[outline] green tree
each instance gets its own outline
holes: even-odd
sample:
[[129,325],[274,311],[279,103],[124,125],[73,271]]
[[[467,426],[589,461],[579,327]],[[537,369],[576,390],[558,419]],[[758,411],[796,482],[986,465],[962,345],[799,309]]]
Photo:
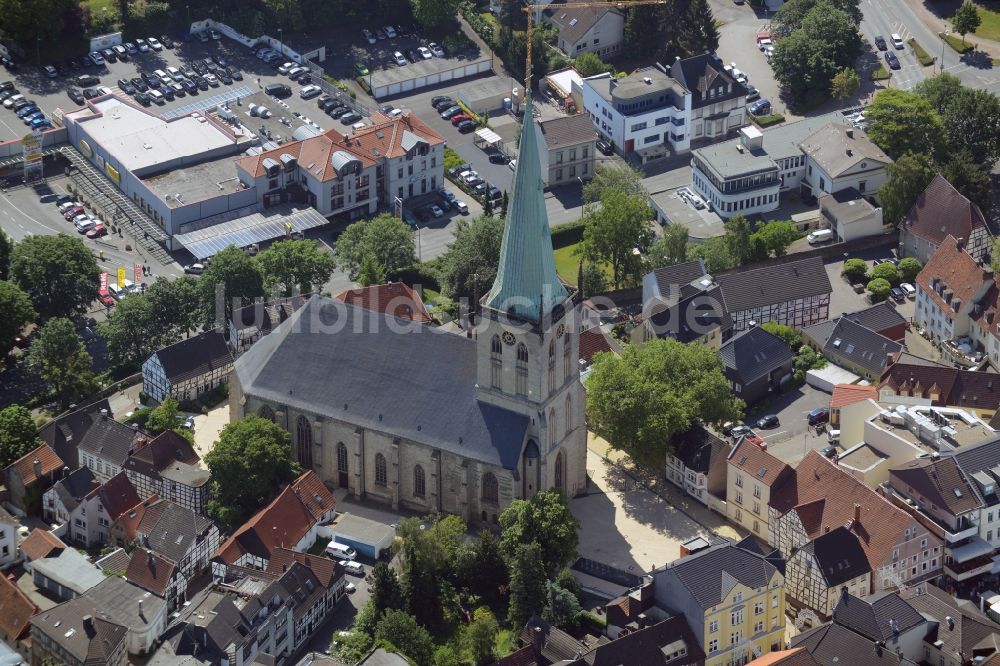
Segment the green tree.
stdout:
[[[724,221],[725,233],[723,237],[730,255],[736,259],[737,265],[750,261],[762,259],[766,256],[754,256],[758,254],[752,246],[751,237],[753,232],[749,221],[741,214],[737,214]],[[759,253],[763,255],[763,248],[759,248]]]
[[797,350],[802,344],[802,337],[800,332],[793,327],[773,321],[761,323],[761,328],[766,331],[779,338],[784,342],[793,350]]
[[474,619],[462,632],[460,640],[467,658],[475,666],[486,666],[495,662],[494,647],[496,636],[499,631],[499,625],[492,612],[487,608],[478,608],[474,613]]
[[463,666],[463,662],[455,652],[454,648],[448,645],[443,645],[436,648],[434,653],[433,666]]
[[751,245],[758,243],[766,253],[773,253],[775,257],[780,257],[785,255],[789,246],[801,236],[796,227],[791,221],[770,220],[751,235]]
[[862,259],[856,257],[846,260],[842,269],[842,273],[852,282],[863,280],[867,276],[868,270],[868,264]]
[[587,380],[587,411],[593,430],[616,448],[626,452],[635,460],[657,467],[663,464],[669,443],[674,435],[688,430],[696,419],[715,425],[740,420],[744,404],[733,395],[723,372],[720,358],[713,350],[697,345],[686,345],[672,339],[652,341],[641,346],[627,345],[620,356],[605,354],[596,356]]
[[42,376],[50,386],[63,407],[97,388],[92,371],[92,358],[86,351],[70,320],[63,318],[52,318],[39,331],[29,350],[28,359],[40,372]]
[[837,67],[826,45],[801,30],[797,30],[776,43],[770,63],[774,72],[775,79],[788,90],[792,100],[799,105],[828,94],[831,82],[837,71]]
[[961,35],[964,43],[966,34],[975,32],[981,24],[981,18],[976,7],[970,2],[966,0],[956,10],[951,19],[952,26],[953,30]]
[[939,114],[944,114],[951,101],[959,95],[964,88],[961,79],[949,73],[942,73],[919,82],[912,88],[913,92],[925,98]]
[[447,250],[439,259],[440,269],[439,274],[440,284],[445,295],[455,299],[462,298],[475,299],[487,293],[495,279],[499,264],[504,226],[504,220],[494,216],[480,216],[471,221],[460,219],[456,225],[454,239],[448,246]]
[[432,516],[428,518],[410,518],[400,522],[397,532],[401,540],[400,558],[402,565],[400,580],[406,608],[421,624],[437,634],[457,619],[454,615],[458,602],[453,603],[455,574],[463,547],[466,529],[464,522],[457,516]]
[[160,405],[152,409],[146,419],[145,428],[149,433],[154,435],[159,434],[167,430],[177,429],[180,423],[177,417],[180,415],[180,409],[178,401],[171,396],[167,396]]
[[27,294],[14,283],[4,280],[0,280],[0,358],[5,357],[14,346],[16,339],[23,329],[35,319],[36,313]]
[[857,93],[860,86],[860,78],[856,70],[849,67],[845,67],[835,74],[831,81],[830,88],[831,95],[836,99],[842,101],[853,98]]
[[322,250],[314,240],[304,239],[300,240],[286,240],[275,242],[266,250],[256,256],[256,262],[263,279],[264,288],[270,293],[277,289],[284,295],[290,295],[297,287],[300,293],[309,293],[323,286],[330,278],[335,268],[335,262],[330,254]]
[[205,455],[205,461],[211,474],[213,497],[210,503],[209,512],[212,518],[231,528],[237,526],[270,500],[278,491],[297,477],[300,472],[299,466],[293,461],[290,434],[274,422],[254,416],[248,416],[242,420],[226,424],[210,452]]
[[429,664],[433,663],[434,645],[431,635],[412,615],[400,610],[387,610],[376,626],[374,637],[377,641],[383,641],[393,646],[417,664]]
[[1000,274],[1000,239],[997,239],[993,242],[991,254],[991,268],[995,275]]
[[989,167],[982,163],[977,163],[967,149],[952,153],[950,159],[942,167],[941,174],[950,183],[964,196],[977,205],[983,212],[991,210],[993,200],[993,191]]
[[650,57],[654,55],[663,41],[659,33],[662,11],[659,6],[626,6],[626,19],[624,29],[624,42],[629,45],[629,50],[639,57]]
[[609,284],[607,276],[605,272],[600,265],[593,263],[585,263],[583,267],[582,279],[582,283],[579,285],[586,296],[590,296],[607,292]]
[[682,57],[689,57],[709,52],[714,52],[718,49],[720,36],[719,30],[713,13],[707,0],[686,0],[684,9],[681,15],[681,29],[664,33],[673,35],[677,46],[677,50]]
[[646,266],[645,270],[649,271],[683,262],[687,259],[689,232],[685,225],[675,223],[664,226],[662,235],[655,240],[650,246],[645,257]]
[[358,664],[371,652],[374,645],[372,634],[374,630],[374,625],[370,633],[358,629],[358,622],[370,607],[370,603],[365,605],[355,618],[354,630],[349,632],[346,636],[336,635],[331,646],[331,653],[344,663],[351,664]]
[[917,199],[934,177],[935,171],[929,157],[923,154],[906,153],[887,166],[888,179],[878,190],[883,209],[884,223],[897,225],[903,220]]
[[874,266],[869,275],[870,278],[875,279],[882,279],[886,281],[892,286],[897,285],[900,281],[899,273],[896,267],[890,263],[881,263],[880,265]]
[[225,326],[232,314],[233,308],[251,304],[254,300],[265,295],[262,276],[255,262],[245,251],[234,246],[229,246],[213,256],[198,282],[202,310],[208,326]]
[[11,256],[10,273],[12,281],[19,285],[31,298],[38,315],[43,321],[55,317],[66,317],[82,310],[96,298],[100,282],[100,271],[93,255],[80,239],[59,234],[29,236],[15,245]]
[[12,405],[0,410],[0,467],[5,468],[13,462],[36,448],[40,443],[30,411],[21,405]]
[[547,622],[565,630],[572,630],[576,625],[578,617],[582,610],[578,599],[573,593],[553,583],[547,581],[545,585],[545,606],[541,617]]
[[11,255],[13,248],[13,242],[7,234],[0,228],[0,280],[9,280],[9,274]]
[[912,284],[917,276],[923,268],[922,262],[912,257],[905,257],[899,261],[897,268],[899,272],[901,281]]
[[516,629],[524,626],[529,617],[540,613],[545,605],[545,588],[546,576],[542,561],[541,549],[536,542],[517,544],[510,565],[510,581],[508,615],[508,625]]
[[634,250],[644,253],[654,237],[649,223],[653,215],[644,196],[629,196],[617,191],[608,191],[603,194],[600,207],[588,206],[584,215],[585,227],[581,250],[582,257],[592,262],[605,263],[612,267],[612,284],[618,289],[627,281],[638,279],[642,266],[641,255],[635,255]]
[[941,114],[945,140],[952,155],[966,150],[977,164],[992,165],[1000,158],[1000,98],[989,91],[963,87],[949,100]]
[[376,610],[380,615],[387,610],[402,608],[403,603],[401,587],[396,572],[384,561],[378,561],[371,570],[371,595],[370,599]]
[[107,360],[112,368],[120,372],[137,368],[154,352],[169,341],[159,319],[160,312],[155,309],[153,301],[144,295],[134,294],[122,298],[104,321],[98,324],[97,331],[107,344]]
[[412,229],[404,221],[389,214],[382,214],[373,219],[358,221],[348,226],[337,239],[334,250],[334,257],[337,267],[348,272],[351,279],[357,279],[360,266],[365,257],[369,255],[383,268],[388,277],[392,277],[416,263],[415,235]]
[[648,197],[649,193],[643,184],[644,174],[640,171],[620,163],[606,164],[600,163],[595,166],[594,177],[583,186],[583,199],[585,203],[593,203],[601,200],[607,192],[617,192],[629,196]]
[[[804,20],[819,2],[818,0],[788,0],[776,12],[772,20],[772,33],[783,36],[790,34],[801,27]],[[863,15],[860,6],[860,0],[827,0],[828,5],[845,13],[851,22],[856,26],[860,24]]]
[[689,247],[690,255],[702,259],[708,272],[712,274],[731,269],[739,265],[740,261],[739,257],[732,254],[728,240],[726,236],[710,237],[699,243]]
[[875,278],[868,283],[867,288],[870,298],[873,303],[885,300],[892,288],[890,283],[886,280],[882,278]]
[[362,260],[358,270],[357,281],[363,287],[375,285],[386,284],[387,278],[384,269],[371,254],[366,254]]
[[527,500],[516,499],[501,513],[499,520],[502,530],[501,542],[505,552],[512,552],[520,544],[535,543],[539,545],[543,565],[547,575],[553,575],[573,560],[577,554],[579,522],[570,511],[567,500],[560,491],[554,489],[541,492]]
[[189,334],[193,330],[197,329],[204,320],[199,289],[198,279],[187,275],[171,280],[159,276],[142,294],[151,304],[154,322],[154,330],[161,332],[165,341],[172,341]]
[[593,52],[585,52],[575,59],[574,63],[574,67],[582,77],[588,77],[608,72],[614,72],[614,67],[604,62]]
[[865,117],[870,122],[869,137],[892,158],[897,160],[907,152],[930,155],[936,155],[940,149],[941,139],[944,135],[944,126],[940,116],[925,98],[914,92],[892,88],[881,91],[865,111]]

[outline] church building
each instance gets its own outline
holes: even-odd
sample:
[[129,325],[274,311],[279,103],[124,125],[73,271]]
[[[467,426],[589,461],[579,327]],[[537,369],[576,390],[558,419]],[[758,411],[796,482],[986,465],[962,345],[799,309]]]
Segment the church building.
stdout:
[[[459,335],[316,295],[236,360],[229,384],[232,420],[253,414],[272,420],[291,432],[294,453],[304,469],[313,469],[328,485],[348,489],[354,498],[366,498],[417,511],[454,513],[469,521],[493,522],[513,499],[528,498],[540,491],[555,488],[571,497],[586,490],[586,453],[585,398],[579,368],[580,295],[557,278],[533,126],[523,133],[495,283],[480,303],[469,334]],[[528,96],[523,122],[535,125]]]

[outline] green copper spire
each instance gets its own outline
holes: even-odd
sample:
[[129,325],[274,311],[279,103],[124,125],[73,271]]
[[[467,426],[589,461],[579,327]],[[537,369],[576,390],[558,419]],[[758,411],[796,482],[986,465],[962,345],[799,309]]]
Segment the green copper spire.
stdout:
[[537,323],[568,296],[567,291],[559,279],[556,271],[544,196],[537,145],[536,126],[532,113],[531,91],[526,91],[523,121],[512,195],[508,208],[498,271],[493,287],[483,300],[483,305]]

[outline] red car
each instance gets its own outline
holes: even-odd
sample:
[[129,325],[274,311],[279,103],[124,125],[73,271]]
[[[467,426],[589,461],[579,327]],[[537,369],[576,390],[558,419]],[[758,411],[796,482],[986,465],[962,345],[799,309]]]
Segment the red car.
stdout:
[[459,113],[450,119],[453,126],[457,126],[461,122],[465,120],[472,120],[469,116],[463,113]]
[[64,212],[63,215],[66,220],[71,220],[77,216],[86,212],[81,206],[76,206]]
[[86,232],[86,237],[93,239],[105,236],[108,232],[106,226],[102,224],[97,224],[90,230]]
[[115,305],[115,301],[106,288],[99,291],[99,297],[98,299],[103,306],[109,307]]

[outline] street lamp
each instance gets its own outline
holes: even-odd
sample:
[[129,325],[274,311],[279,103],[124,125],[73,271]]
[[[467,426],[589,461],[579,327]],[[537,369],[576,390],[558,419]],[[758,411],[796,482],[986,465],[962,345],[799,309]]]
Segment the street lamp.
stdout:
[[283,48],[283,30],[280,26],[278,29],[279,35],[279,44],[280,52],[282,56],[284,55]]
[[942,74],[945,66],[945,49],[946,39],[951,32],[945,31],[942,37],[942,48],[940,65],[939,70]]

